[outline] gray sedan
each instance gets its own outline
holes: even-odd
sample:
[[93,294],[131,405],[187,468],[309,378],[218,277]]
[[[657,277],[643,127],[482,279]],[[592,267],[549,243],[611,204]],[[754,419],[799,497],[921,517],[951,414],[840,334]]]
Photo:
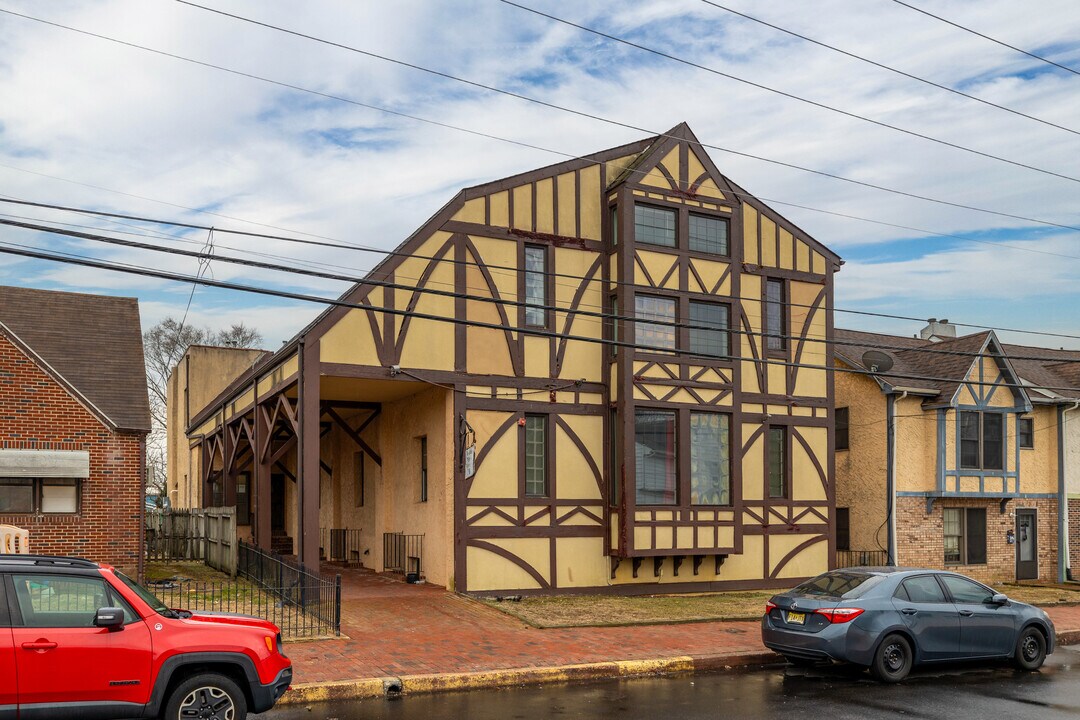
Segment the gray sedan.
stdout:
[[797,665],[831,660],[869,667],[875,676],[886,682],[897,682],[907,676],[914,664],[946,661],[988,659],[1010,659],[1022,670],[1037,670],[1055,647],[1055,628],[1043,610],[1013,600],[967,577],[944,571],[885,567],[834,570],[806,582],[791,591],[776,595],[767,603],[762,622],[762,642]]

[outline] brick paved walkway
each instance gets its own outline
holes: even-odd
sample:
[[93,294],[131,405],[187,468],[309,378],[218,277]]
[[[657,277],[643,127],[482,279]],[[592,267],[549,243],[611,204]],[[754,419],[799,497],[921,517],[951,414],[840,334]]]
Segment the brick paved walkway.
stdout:
[[[368,572],[342,571],[342,631],[350,639],[289,643],[285,650],[294,663],[296,683],[306,683],[392,676],[467,672],[513,668],[544,667],[619,660],[642,660],[679,656],[706,657],[764,652],[758,622],[717,622],[601,628],[537,629],[477,602],[428,585],[413,586]],[[1059,631],[1080,631],[1080,607],[1056,607],[1047,609]]]

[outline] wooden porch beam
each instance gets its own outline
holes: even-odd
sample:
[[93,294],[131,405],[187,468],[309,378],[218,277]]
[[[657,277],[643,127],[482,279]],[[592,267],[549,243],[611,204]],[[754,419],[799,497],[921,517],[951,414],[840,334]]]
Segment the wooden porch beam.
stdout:
[[[382,466],[381,456],[364,441],[357,430],[353,430],[337,412],[332,408],[328,408],[326,412],[334,421],[378,466]],[[374,419],[370,417],[368,420]]]

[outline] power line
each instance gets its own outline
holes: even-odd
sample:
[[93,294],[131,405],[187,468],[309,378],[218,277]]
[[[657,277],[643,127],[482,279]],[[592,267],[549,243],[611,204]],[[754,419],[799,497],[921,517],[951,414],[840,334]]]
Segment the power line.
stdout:
[[[1006,158],[912,130],[877,120],[753,81],[638,43],[520,4],[511,0],[499,0],[503,3],[551,20],[651,54],[793,100],[921,139],[965,152],[1044,174],[1075,182],[1080,182],[1078,178]],[[176,0],[183,3],[187,0]]]
[[[594,318],[600,321],[614,321],[632,323],[643,326],[655,326],[723,333],[731,335],[820,343],[832,346],[845,346],[904,352],[912,352],[978,358],[994,356],[987,353],[931,347],[915,347],[851,341],[834,338],[741,330],[733,328],[621,315],[614,313],[591,311],[489,296],[478,296],[454,291],[426,288],[383,280],[359,278],[337,273],[327,273],[215,254],[212,246],[199,252],[159,246],[95,234],[54,228],[38,224],[0,219],[0,225],[4,225],[115,245],[199,259],[199,271],[196,278],[202,275],[204,260],[208,265],[210,260],[262,269],[385,288],[519,308],[534,308],[572,316]],[[1010,360],[1026,360],[1044,362],[1060,362],[1060,357],[1032,356],[1009,354]],[[685,350],[684,354],[697,355]],[[662,352],[663,348],[652,348]]]
[[929,12],[901,0],[893,0],[893,2],[964,31],[1032,58],[1074,74],[1080,75],[1080,70],[1067,66],[1015,46],[955,22]]
[[[573,159],[582,159],[574,155],[515,140],[438,121],[315,90],[183,56],[1,8],[0,12],[36,22],[204,67],[300,92],[374,110],[428,124],[510,144],[550,153]],[[936,198],[885,186],[791,163],[707,143],[697,143],[702,147],[737,156],[755,160],[901,196],[951,207],[1058,228],[1080,231],[1080,226],[1074,226]],[[647,134],[667,138],[672,136],[616,121],[548,103],[550,107]]]
[[815,39],[710,0],[701,0],[701,2],[753,22],[773,29],[791,36],[896,74],[1000,110],[1052,127],[1080,136],[1080,131],[1049,121],[962,91],[904,71]]
[[[475,327],[569,341],[575,341],[654,352],[657,348],[618,340],[570,334],[530,327],[509,328],[501,324],[475,320],[464,320],[414,311],[368,305],[280,290],[196,277],[127,264],[105,262],[69,253],[45,253],[16,243],[0,242],[0,252],[27,257],[184,283],[196,282],[206,286],[360,310],[469,327]],[[881,375],[868,370],[784,361],[767,357],[749,359],[709,353],[696,353],[691,356],[701,360],[733,361],[746,361],[765,366],[771,365],[868,376]],[[965,384],[973,386],[993,386],[1013,388],[1031,387],[1009,382],[997,383],[987,381],[937,377],[922,375],[890,373],[891,378]],[[1080,393],[1080,388],[1071,387],[1037,386],[1045,390]],[[677,349],[662,352],[678,355],[690,355],[686,351]]]

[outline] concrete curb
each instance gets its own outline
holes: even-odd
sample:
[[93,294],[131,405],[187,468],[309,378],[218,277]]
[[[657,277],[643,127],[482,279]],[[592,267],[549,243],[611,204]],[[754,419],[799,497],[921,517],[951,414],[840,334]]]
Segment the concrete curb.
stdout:
[[628,660],[546,667],[515,668],[463,673],[412,675],[314,683],[294,685],[280,700],[278,704],[289,705],[372,698],[400,694],[407,695],[513,686],[633,677],[685,674],[776,663],[782,658],[773,652],[726,654],[694,657],[685,656],[640,660]]

